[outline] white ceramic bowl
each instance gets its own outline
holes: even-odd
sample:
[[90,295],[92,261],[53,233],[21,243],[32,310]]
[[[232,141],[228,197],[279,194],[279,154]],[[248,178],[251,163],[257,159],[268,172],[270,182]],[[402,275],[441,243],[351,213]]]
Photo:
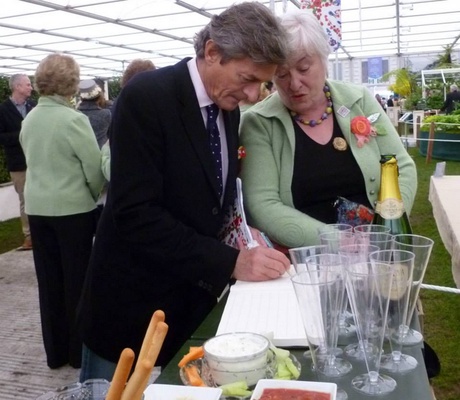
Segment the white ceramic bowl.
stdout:
[[192,400],[219,400],[222,393],[222,390],[218,388],[185,386],[178,385],[156,384],[150,384],[144,392],[144,400],[178,400],[186,398]]
[[221,385],[243,380],[250,386],[255,385],[258,380],[266,377],[267,369],[267,354],[269,347],[269,340],[264,336],[254,333],[238,332],[215,336],[204,343],[204,358],[211,377],[215,384]]
[[329,400],[336,400],[337,386],[335,383],[320,382],[306,381],[292,381],[282,380],[266,379],[262,379],[258,381],[250,400],[259,400],[261,396],[264,389],[272,388],[283,389],[296,389],[313,391],[325,393],[330,395]]

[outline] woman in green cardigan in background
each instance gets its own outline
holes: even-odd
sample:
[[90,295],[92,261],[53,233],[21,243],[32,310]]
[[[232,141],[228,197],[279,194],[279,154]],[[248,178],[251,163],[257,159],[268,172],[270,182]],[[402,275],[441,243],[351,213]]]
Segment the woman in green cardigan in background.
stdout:
[[78,92],[79,76],[79,66],[71,56],[52,54],[40,62],[35,74],[35,86],[40,95],[38,104],[24,119],[20,135],[20,142],[25,153],[27,165],[25,192],[26,212],[28,216],[34,245],[33,254],[38,283],[42,331],[48,367],[57,368],[67,364],[79,369],[81,362],[82,342],[75,328],[75,314],[87,268],[91,251],[96,222],[95,212],[96,204],[103,182],[100,151],[88,117],[75,109],[69,100]]

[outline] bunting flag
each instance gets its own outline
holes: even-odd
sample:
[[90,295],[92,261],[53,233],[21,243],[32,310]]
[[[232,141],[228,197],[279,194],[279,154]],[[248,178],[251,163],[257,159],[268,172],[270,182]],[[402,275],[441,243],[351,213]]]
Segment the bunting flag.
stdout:
[[323,27],[329,38],[329,43],[332,51],[336,51],[340,46],[342,34],[341,33],[341,0],[301,0],[301,9],[311,9],[314,15],[316,16]]

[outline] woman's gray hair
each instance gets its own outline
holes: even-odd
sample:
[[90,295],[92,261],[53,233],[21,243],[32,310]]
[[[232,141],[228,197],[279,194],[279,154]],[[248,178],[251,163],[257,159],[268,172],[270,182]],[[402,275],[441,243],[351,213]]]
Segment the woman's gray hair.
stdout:
[[72,96],[78,92],[78,87],[80,80],[80,69],[78,63],[70,56],[56,53],[46,56],[39,64],[35,73],[35,87],[40,95],[52,95],[56,94],[65,97]]
[[304,52],[308,55],[318,55],[326,69],[328,64],[328,57],[331,51],[327,35],[314,14],[309,9],[296,9],[284,14],[281,19],[281,23],[288,35],[288,42],[289,59],[293,56],[298,55]]
[[206,42],[211,39],[219,49],[223,63],[233,59],[250,58],[255,64],[269,64],[282,65],[286,60],[287,53],[286,40],[286,35],[280,24],[279,19],[265,6],[256,2],[246,2],[229,7],[219,15],[214,15],[209,23],[195,37],[194,47],[198,58],[204,58]]

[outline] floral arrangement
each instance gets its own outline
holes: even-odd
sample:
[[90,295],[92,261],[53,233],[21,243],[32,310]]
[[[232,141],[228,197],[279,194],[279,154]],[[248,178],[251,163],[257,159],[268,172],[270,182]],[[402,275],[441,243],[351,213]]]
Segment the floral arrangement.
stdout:
[[371,137],[375,137],[379,134],[376,129],[372,125],[372,123],[376,122],[380,116],[378,112],[367,117],[363,116],[357,116],[352,119],[351,124],[351,131],[355,136],[357,140],[357,144],[358,148],[362,148],[365,144],[369,142]]

